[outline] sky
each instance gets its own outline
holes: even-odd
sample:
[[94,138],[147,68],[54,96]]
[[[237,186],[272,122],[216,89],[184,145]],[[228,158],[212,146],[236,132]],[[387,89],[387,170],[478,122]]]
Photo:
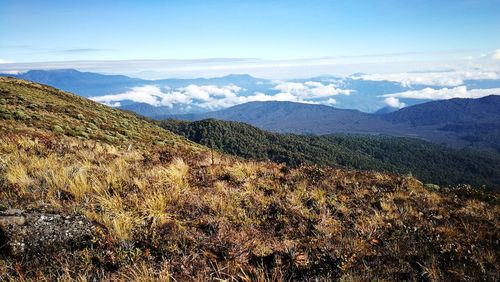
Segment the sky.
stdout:
[[114,0],[58,1],[0,0],[0,71],[21,71],[33,68],[74,68],[105,73],[122,73],[144,78],[216,76],[232,73],[248,73],[270,78],[286,78],[325,74],[346,75],[357,72],[381,73],[478,67],[497,69],[500,55],[500,0],[419,0],[341,1],[217,0],[147,1]]

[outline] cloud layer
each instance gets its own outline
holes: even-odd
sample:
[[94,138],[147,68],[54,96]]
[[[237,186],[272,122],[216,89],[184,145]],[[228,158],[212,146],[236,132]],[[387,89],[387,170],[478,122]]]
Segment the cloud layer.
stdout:
[[439,100],[455,98],[479,98],[484,97],[490,95],[500,95],[500,88],[482,89],[469,89],[465,86],[459,86],[452,88],[443,88],[439,89],[427,88],[421,90],[411,91],[407,91],[398,93],[382,95],[385,99],[384,102],[388,105],[392,107],[396,107],[400,108],[406,105],[399,100],[403,98],[406,99],[431,100]]
[[333,84],[324,84],[317,82],[309,81],[304,83],[292,82],[280,82],[272,89],[278,93],[270,94],[256,92],[251,95],[240,95],[243,89],[240,87],[232,84],[223,86],[209,85],[198,85],[192,84],[185,87],[174,89],[166,88],[162,88],[156,85],[147,85],[132,88],[128,91],[118,94],[91,97],[92,100],[112,106],[120,106],[120,102],[127,100],[130,101],[149,104],[153,106],[161,106],[174,107],[175,105],[194,106],[208,110],[215,110],[224,108],[247,102],[258,101],[286,101],[308,103],[319,103],[331,105],[337,103],[332,97],[338,95],[348,95],[353,91],[346,89],[339,89]]
[[438,72],[412,72],[388,74],[369,74],[353,77],[354,78],[373,81],[390,81],[399,83],[403,86],[407,87],[418,84],[422,85],[445,86],[456,86],[463,85],[465,80],[471,80],[500,79],[500,72],[492,71],[470,70],[472,71],[444,71]]

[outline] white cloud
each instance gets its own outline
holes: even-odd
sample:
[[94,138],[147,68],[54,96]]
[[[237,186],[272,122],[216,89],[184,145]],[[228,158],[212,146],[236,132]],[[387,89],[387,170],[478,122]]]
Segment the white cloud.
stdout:
[[274,89],[279,91],[282,93],[287,93],[293,96],[297,97],[301,99],[309,99],[324,98],[337,95],[349,95],[353,90],[345,89],[340,89],[334,84],[328,84],[326,85],[319,82],[312,81],[308,81],[304,83],[292,82],[282,82],[275,86]]
[[0,64],[5,64],[14,63],[6,60],[5,60],[0,59]]
[[402,108],[406,106],[405,103],[401,102],[398,98],[394,97],[388,97],[383,101],[389,106],[395,108]]
[[4,71],[0,71],[1,74],[6,74],[15,75],[19,74],[24,73],[24,71],[12,70],[6,70]]
[[236,93],[238,93],[241,89],[240,87],[233,85],[229,85],[220,87],[213,85],[205,85],[201,86],[195,85],[191,85],[173,90],[167,88],[162,91],[157,85],[146,85],[144,86],[134,87],[130,90],[126,92],[118,94],[91,97],[92,100],[109,105],[116,105],[116,102],[127,100],[149,104],[155,106],[164,106],[173,107],[174,104],[190,104],[194,103],[198,104],[202,107],[210,108],[211,109],[213,105],[216,105],[215,100],[222,100],[226,99],[230,101],[237,97]]
[[493,53],[492,58],[495,60],[500,60],[500,49],[496,49]]
[[[381,97],[394,98],[421,99],[438,100],[456,98],[479,98],[490,95],[500,95],[500,88],[482,89],[469,89],[465,86],[458,86],[460,87],[448,88],[434,89],[430,88],[426,88],[421,90],[411,91],[407,91],[399,93],[389,94],[384,95]],[[393,103],[396,103],[396,100],[389,100]],[[387,98],[385,101],[387,102]]]
[[146,103],[155,106],[159,106],[162,97],[166,95],[158,86],[152,85],[147,85],[145,86],[133,87],[132,89],[124,93],[107,95],[102,96],[90,97],[90,99],[108,105],[112,105],[116,102],[126,100],[130,100],[135,102]]
[[338,102],[334,99],[332,98],[328,99],[327,101],[323,102],[323,104],[328,105],[334,105]]
[[[170,107],[179,106],[183,107],[188,106],[195,106],[209,110],[215,110],[253,101],[285,101],[305,103],[320,103],[331,105],[336,103],[335,99],[330,98],[326,100],[321,100],[332,95],[344,94],[349,93],[349,90],[344,90],[336,89],[331,85],[324,85],[314,82],[307,83],[287,84],[281,84],[281,88],[288,91],[271,95],[259,92],[256,92],[252,95],[246,96],[238,95],[242,88],[235,85],[218,86],[212,85],[188,85],[190,86],[174,89],[162,89],[155,85],[150,85],[135,87],[123,93],[110,95],[91,97],[92,100],[111,106],[120,106],[120,101],[127,100],[149,104],[155,106],[166,106]],[[312,102],[311,98],[317,99]]]
[[418,72],[404,73],[382,74],[369,74],[353,77],[355,79],[360,79],[374,81],[390,81],[399,83],[405,87],[417,84],[440,86],[456,86],[463,85],[465,80],[499,79],[500,79],[500,72],[494,71],[472,70],[467,71],[458,71],[436,72]]

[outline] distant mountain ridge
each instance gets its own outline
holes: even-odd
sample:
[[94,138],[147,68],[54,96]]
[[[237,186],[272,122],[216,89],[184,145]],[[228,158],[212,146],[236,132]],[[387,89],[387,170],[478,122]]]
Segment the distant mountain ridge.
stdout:
[[337,109],[329,106],[304,104],[289,102],[253,102],[239,105],[219,111],[207,113],[183,115],[162,116],[157,118],[174,118],[184,120],[198,120],[210,118],[248,123],[262,129],[278,132],[283,132],[318,135],[336,133],[350,133],[379,134],[422,138],[440,144],[448,145],[454,147],[470,147],[491,149],[500,152],[500,96],[492,95],[477,99],[455,99],[429,102],[404,108],[397,111],[384,114],[370,114],[352,110]]
[[82,72],[72,69],[59,69],[57,70],[31,70],[24,73],[13,75],[8,75],[16,78],[49,85],[67,91],[72,92],[84,97],[88,97],[110,93],[123,91],[138,84],[144,83],[145,81],[141,79],[128,77],[123,75],[106,75],[89,72]]
[[[332,85],[336,88],[350,91],[348,95],[334,95],[335,107],[345,109],[357,109],[363,112],[375,112],[387,106],[382,96],[412,90],[420,90],[426,88],[436,88],[436,86],[419,84],[405,85],[391,81],[375,81],[360,79],[359,76],[353,75],[346,77],[340,77],[328,75],[279,81],[254,77],[247,74],[232,74],[221,77],[205,78],[172,78],[151,80],[147,79],[134,78],[122,75],[113,75],[79,71],[74,69],[56,69],[52,70],[31,70],[23,73],[15,74],[0,73],[0,76],[10,76],[22,79],[45,84],[86,97],[95,97],[125,93],[136,87],[147,86],[156,86],[163,90],[169,89],[173,90],[185,87],[189,85],[206,86],[211,85],[219,87],[234,85],[240,88],[236,96],[247,97],[260,93],[270,96],[280,93],[279,84],[284,83],[294,83],[306,89],[310,85],[320,85],[327,86]],[[465,85],[471,88],[489,88],[500,87],[500,80],[467,80]],[[145,102],[142,100],[121,100],[111,104],[123,106]],[[408,106],[428,101],[428,100],[400,98]],[[144,116],[152,117],[159,113],[155,108],[150,112],[141,112]],[[164,112],[163,114],[179,114],[178,110]],[[196,108],[188,113],[199,112]],[[202,109],[207,112],[210,107]],[[188,109],[184,103],[183,108]],[[145,107],[138,106],[141,110]],[[394,109],[385,108],[390,111]]]

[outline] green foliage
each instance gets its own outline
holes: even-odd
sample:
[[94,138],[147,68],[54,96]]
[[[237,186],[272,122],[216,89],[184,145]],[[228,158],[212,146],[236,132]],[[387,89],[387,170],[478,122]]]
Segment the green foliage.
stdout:
[[[31,82],[4,77],[0,77],[0,120],[10,120],[14,119],[18,122],[23,123],[33,129],[46,129],[69,136],[103,141],[117,145],[127,146],[132,143],[143,148],[157,139],[166,140],[168,144],[174,144],[181,138],[164,130],[156,125],[134,114],[114,109],[77,96],[56,89],[51,87]],[[18,131],[20,127],[7,126],[12,133]],[[61,128],[53,129],[53,125],[57,125]]]
[[64,129],[60,126],[59,125],[55,125],[52,127],[52,131],[57,134],[62,134],[64,133]]
[[19,109],[14,112],[14,118],[17,120],[26,120],[31,118],[30,116],[26,114],[23,110]]
[[302,135],[270,133],[244,123],[221,121],[211,119],[194,122],[188,122],[173,120],[165,120],[161,122],[161,126],[193,141],[227,153],[240,156],[244,158],[262,160],[267,159],[280,163],[285,163],[293,167],[306,163],[330,166],[339,166],[358,169],[385,171],[405,175],[411,174],[422,181],[442,185],[450,185],[463,183],[495,189],[500,188],[500,158],[495,154],[490,154],[469,150],[455,150],[412,138],[354,135],[306,136]]

